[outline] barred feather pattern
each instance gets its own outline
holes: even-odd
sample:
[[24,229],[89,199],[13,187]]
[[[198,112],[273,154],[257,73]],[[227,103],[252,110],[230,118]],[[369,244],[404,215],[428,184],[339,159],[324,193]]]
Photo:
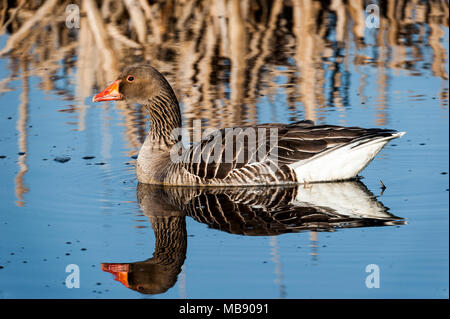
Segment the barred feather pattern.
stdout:
[[[258,236],[263,235],[271,235],[308,230],[321,230],[328,231],[338,228],[374,226],[387,224],[400,218],[389,213],[388,208],[376,200],[375,196],[359,181],[337,183],[336,188],[340,192],[330,194],[328,184],[317,184],[312,186],[324,198],[332,196],[332,203],[344,202],[349,205],[354,215],[350,216],[338,209],[338,205],[325,205],[323,201],[303,201],[307,198],[301,195],[305,188],[301,185],[262,187],[201,187],[197,188],[187,187],[164,187],[138,184],[138,192],[140,197],[150,193],[157,193],[153,200],[164,203],[170,212],[175,206],[184,214],[199,222],[219,230],[235,234]],[[372,217],[362,216],[367,213],[367,207],[375,211]],[[163,206],[159,206],[158,211],[163,211]],[[349,204],[348,196],[354,200]]]
[[[162,293],[174,285],[186,257],[187,239],[185,215],[212,228],[234,234],[253,236],[270,236],[311,230],[320,231],[333,231],[338,228],[346,228],[376,226],[397,225],[403,224],[402,218],[392,215],[361,182],[324,183],[306,186],[300,185],[261,187],[169,187],[139,183],[137,187],[137,196],[140,207],[152,224],[155,235],[155,249],[152,258],[142,262],[128,263],[128,287],[143,293]],[[122,270],[124,264],[117,264]]]
[[[305,120],[290,124],[272,123],[221,129],[215,131],[204,137],[201,141],[186,148],[182,145],[180,136],[174,133],[181,125],[181,118],[178,103],[174,93],[166,83],[160,94],[148,100],[147,110],[149,110],[151,123],[149,133],[139,154],[137,165],[137,177],[140,182],[152,184],[179,185],[236,186],[296,184],[303,181],[301,167],[302,163],[310,162],[322,154],[327,154],[345,147],[357,148],[363,145],[379,141],[375,148],[359,156],[355,162],[355,168],[344,174],[342,179],[352,178],[369,163],[388,140],[398,137],[402,134],[394,130],[377,128],[346,127],[330,125],[315,125],[313,121]],[[327,160],[328,170],[336,172],[341,167],[332,167],[333,161]],[[340,180],[339,174],[333,173],[329,181]],[[305,172],[305,175],[311,176],[308,181],[315,182],[311,172]],[[328,181],[326,175],[318,181]],[[342,151],[339,156],[345,156],[346,151]],[[340,164],[345,163],[345,159],[340,158]],[[321,168],[313,167],[317,171]]]

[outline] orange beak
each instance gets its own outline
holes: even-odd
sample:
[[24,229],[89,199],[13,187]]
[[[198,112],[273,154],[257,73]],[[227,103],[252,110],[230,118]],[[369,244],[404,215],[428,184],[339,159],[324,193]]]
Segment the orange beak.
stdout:
[[105,263],[101,263],[101,270],[112,274],[115,276],[115,280],[120,282],[127,287],[129,287],[128,278],[128,273],[130,270],[129,264],[106,263]]
[[119,88],[120,80],[116,80],[109,86],[106,89],[94,96],[92,101],[95,102],[105,101],[122,100],[123,98],[122,94],[119,92]]

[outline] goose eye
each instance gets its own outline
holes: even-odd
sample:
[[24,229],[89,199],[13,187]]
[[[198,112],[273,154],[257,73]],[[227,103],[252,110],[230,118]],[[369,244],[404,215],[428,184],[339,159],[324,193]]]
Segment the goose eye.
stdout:
[[127,77],[127,81],[129,82],[133,82],[135,78],[133,77],[135,76],[130,75]]

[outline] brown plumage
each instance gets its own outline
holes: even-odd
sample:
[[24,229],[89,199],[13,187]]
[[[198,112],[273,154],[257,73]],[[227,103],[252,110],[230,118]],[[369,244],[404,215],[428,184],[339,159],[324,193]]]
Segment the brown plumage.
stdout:
[[170,85],[161,73],[149,66],[140,65],[126,68],[112,85],[94,97],[94,102],[126,99],[129,103],[138,103],[144,105],[149,112],[150,124],[149,133],[140,151],[137,162],[137,177],[140,182],[152,184],[183,185],[231,186],[244,185],[271,185],[343,180],[353,178],[366,166],[390,139],[400,137],[403,133],[388,129],[333,126],[334,125],[316,125],[311,121],[301,121],[290,124],[272,123],[221,129],[211,133],[199,142],[186,148],[181,144],[181,116],[177,99]]

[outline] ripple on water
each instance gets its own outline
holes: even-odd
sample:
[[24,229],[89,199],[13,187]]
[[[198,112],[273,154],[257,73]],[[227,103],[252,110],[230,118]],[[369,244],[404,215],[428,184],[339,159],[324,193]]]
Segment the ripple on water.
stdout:
[[[102,165],[95,165],[95,160],[88,164],[84,160],[79,166],[78,161],[74,160],[63,165],[68,165],[72,164],[72,167],[64,167],[56,162],[51,163],[58,172],[53,172],[54,187],[50,188],[33,188],[28,197],[28,201],[29,207],[37,208],[41,213],[60,214],[77,214],[78,217],[87,216],[97,211],[101,211],[105,213],[110,213],[118,209],[122,212],[130,213],[128,206],[136,213],[136,184],[135,169],[132,161],[127,165],[124,163],[119,166],[107,163]],[[65,176],[63,179],[59,176]]]

